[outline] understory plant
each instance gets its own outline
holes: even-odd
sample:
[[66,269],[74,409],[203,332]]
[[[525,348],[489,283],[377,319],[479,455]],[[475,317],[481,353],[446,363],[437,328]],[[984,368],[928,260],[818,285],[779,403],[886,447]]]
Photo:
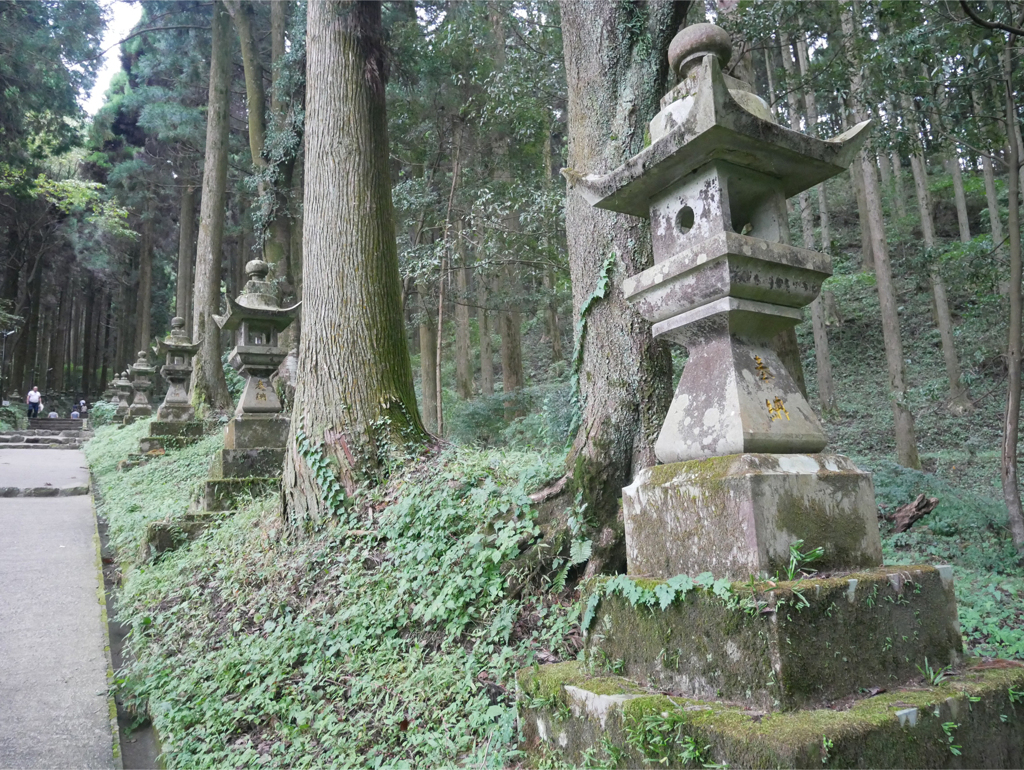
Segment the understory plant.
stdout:
[[[516,761],[515,671],[537,661],[577,655],[579,604],[543,578],[525,582],[516,559],[539,534],[527,492],[554,473],[558,459],[547,455],[455,448],[410,465],[386,486],[346,505],[344,518],[300,534],[281,523],[275,499],[264,499],[225,517],[198,538],[148,564],[128,565],[119,601],[119,619],[130,628],[130,664],[119,674],[122,698],[153,717],[170,767],[261,767],[507,765]],[[108,492],[103,511],[116,531],[136,529],[143,524],[126,499]],[[105,462],[98,474],[108,489],[127,484],[174,458],[170,455],[120,475]],[[107,432],[96,439],[121,444],[120,436]],[[107,456],[99,445],[91,451],[98,460]]]

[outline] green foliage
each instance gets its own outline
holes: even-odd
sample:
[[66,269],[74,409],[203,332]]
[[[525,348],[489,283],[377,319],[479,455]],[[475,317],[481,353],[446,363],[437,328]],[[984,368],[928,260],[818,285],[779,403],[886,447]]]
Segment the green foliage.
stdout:
[[724,602],[730,605],[736,602],[736,597],[731,588],[732,582],[727,578],[715,579],[711,572],[704,572],[697,576],[678,575],[658,584],[653,588],[646,587],[645,581],[636,581],[623,574],[602,580],[591,586],[588,600],[581,622],[581,629],[586,631],[592,622],[598,604],[602,596],[619,595],[635,607],[658,608],[664,612],[674,601],[683,600],[690,591],[698,589],[712,593]]
[[221,360],[226,383],[233,402],[237,405],[245,386],[245,378],[240,374],[228,363],[229,351],[225,351],[221,356]]
[[84,450],[99,489],[98,512],[108,521],[110,542],[117,550],[122,560],[130,562],[138,552],[148,523],[161,520],[180,521],[188,511],[190,503],[199,497],[210,466],[210,457],[223,446],[223,435],[219,432],[183,449],[176,450],[128,471],[117,472],[117,465],[131,453],[137,452],[140,439],[147,435],[149,420],[138,420],[126,427],[109,425],[97,428],[95,437],[85,444]]
[[[520,449],[563,449],[572,438],[571,427],[574,417],[575,400],[568,382],[557,381],[526,387],[509,394],[497,393],[492,396],[481,396],[468,400],[458,399],[454,393],[445,392],[445,412],[446,438],[458,443],[482,446],[503,446]],[[510,413],[525,413],[524,417],[508,419]]]
[[801,550],[804,542],[801,538],[790,544],[790,558],[784,578],[777,573],[775,578],[793,581],[814,574],[815,570],[811,570],[806,566],[821,558],[824,554],[824,548],[820,546],[806,551]]
[[114,419],[117,405],[108,401],[100,401],[93,404],[88,413],[91,427],[96,428],[107,425]]
[[[357,502],[361,529],[329,525],[294,542],[285,537],[274,500],[258,501],[143,569],[126,563],[119,618],[132,629],[129,643],[133,659],[120,678],[121,696],[148,710],[160,732],[169,767],[442,766],[456,763],[499,768],[515,761],[517,740],[513,675],[543,649],[564,657],[576,654],[572,633],[580,608],[558,594],[534,589],[515,591],[522,577],[515,562],[523,546],[539,534],[527,493],[559,467],[556,457],[454,448],[436,458],[411,465]],[[128,502],[145,494],[148,506],[166,509],[179,505],[180,489],[201,484],[206,466],[180,461],[181,450],[123,474],[113,468],[142,433],[141,423],[122,430],[103,428],[89,445],[90,462],[103,492],[103,510],[121,554],[130,554],[150,516]],[[176,478],[175,490],[154,482],[171,474]],[[196,453],[208,457],[213,448],[209,438]]]
[[953,668],[948,665],[936,670],[931,667],[926,656],[923,666],[916,666],[927,684],[931,686],[937,686],[947,679]]
[[639,714],[630,714],[627,718],[625,729],[627,744],[641,752],[647,761],[674,767],[706,767],[711,745],[701,746],[696,737],[685,732],[688,724],[685,712],[674,710],[663,712],[650,712]]

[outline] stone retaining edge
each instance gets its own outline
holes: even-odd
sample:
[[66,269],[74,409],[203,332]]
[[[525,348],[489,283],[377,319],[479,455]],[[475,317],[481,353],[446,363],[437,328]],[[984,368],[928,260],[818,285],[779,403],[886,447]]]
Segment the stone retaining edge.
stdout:
[[89,494],[91,511],[93,515],[93,539],[95,550],[95,564],[97,580],[97,598],[100,609],[104,643],[104,650],[107,666],[106,670],[108,715],[111,737],[112,760],[114,770],[124,770],[123,760],[121,750],[116,701],[114,696],[115,678],[112,661],[107,609],[107,601],[102,560],[102,545],[98,525],[98,517],[94,498],[88,485],[85,494]]
[[61,497],[82,496],[90,494],[90,489],[88,485],[70,487],[35,487],[29,488],[7,487],[0,487],[0,498],[27,497]]

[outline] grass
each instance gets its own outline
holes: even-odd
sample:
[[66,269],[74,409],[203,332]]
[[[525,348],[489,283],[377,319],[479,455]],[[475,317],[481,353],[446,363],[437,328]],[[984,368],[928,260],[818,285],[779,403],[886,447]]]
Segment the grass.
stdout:
[[[197,493],[217,438],[122,473],[115,464],[142,434],[142,427],[101,430],[90,444],[90,462],[104,498],[101,511],[124,558],[118,618],[131,629],[129,647],[133,661],[120,675],[121,696],[153,716],[170,767],[279,766],[434,766],[460,764],[500,767],[515,761],[517,736],[513,675],[541,652],[576,656],[579,606],[544,580],[523,588],[515,560],[521,545],[538,534],[526,491],[552,475],[559,458],[530,452],[505,452],[458,448],[412,465],[366,501],[352,519],[295,537],[278,518],[275,499],[258,500],[154,563],[133,563],[144,526],[155,518],[184,516],[188,495]],[[356,520],[364,535],[347,535]]]

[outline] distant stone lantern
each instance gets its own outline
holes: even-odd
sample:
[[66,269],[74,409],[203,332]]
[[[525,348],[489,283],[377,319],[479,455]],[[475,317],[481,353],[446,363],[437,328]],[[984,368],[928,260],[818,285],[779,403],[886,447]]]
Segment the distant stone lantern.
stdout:
[[281,308],[281,292],[276,282],[267,279],[271,267],[263,260],[253,260],[246,264],[247,282],[237,300],[229,298],[227,315],[213,317],[220,328],[236,332],[236,345],[229,355],[229,362],[245,379],[245,385],[233,418],[226,428],[224,448],[214,462],[207,485],[204,506],[207,511],[229,509],[239,493],[252,493],[256,486],[275,487],[279,483],[289,425],[271,378],[289,352],[278,345],[278,337],[295,319],[300,305]]
[[131,398],[133,389],[131,381],[128,378],[128,372],[124,371],[112,381],[117,407],[114,414],[116,418],[126,418],[129,414],[130,406],[129,399]]
[[189,399],[188,384],[193,370],[192,361],[200,346],[201,342],[192,343],[184,329],[185,321],[180,317],[174,317],[171,322],[171,333],[158,343],[160,352],[165,355],[165,362],[159,372],[168,384],[168,389],[163,401],[157,411],[157,419],[166,422],[186,422],[194,419],[194,410]]
[[153,388],[153,377],[156,369],[148,363],[146,350],[138,351],[138,360],[128,369],[132,379],[131,384],[135,394],[133,401],[129,409],[129,416],[133,418],[138,417],[144,417],[152,415],[152,407],[148,399],[148,394]]

